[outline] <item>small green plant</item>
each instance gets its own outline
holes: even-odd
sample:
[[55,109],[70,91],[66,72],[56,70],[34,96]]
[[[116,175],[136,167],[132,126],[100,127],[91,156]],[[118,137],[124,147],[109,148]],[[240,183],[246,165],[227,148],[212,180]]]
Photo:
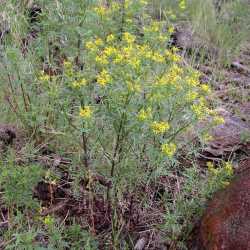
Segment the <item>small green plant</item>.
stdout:
[[8,207],[17,206],[15,207],[33,208],[38,206],[38,205],[33,198],[33,194],[34,188],[37,184],[42,178],[42,174],[43,172],[40,166],[35,165],[25,166],[18,166],[14,164],[6,164],[6,165],[2,163],[0,167],[1,172],[0,173],[0,186],[3,191],[3,199],[5,203]]
[[91,250],[98,249],[98,245],[91,235],[87,230],[83,230],[80,225],[76,224],[72,224],[72,225],[65,229],[64,233],[64,237],[67,242],[69,242],[70,248],[73,249],[78,249],[80,250],[84,245],[84,249],[89,250]]
[[184,183],[182,183],[181,188],[175,196],[171,199],[167,198],[167,212],[165,218],[165,224],[162,226],[169,242],[176,245],[180,249],[187,249],[185,243],[193,228],[194,222],[198,220],[202,214],[205,208],[206,202],[211,196],[213,194],[217,191],[224,188],[229,185],[233,175],[233,167],[231,162],[224,162],[220,165],[216,167],[212,162],[207,162],[208,170],[207,176],[201,177],[197,166],[194,166],[183,171]]
[[21,233],[15,233],[13,236],[14,242],[7,245],[5,249],[12,250],[16,249],[25,250],[32,250],[39,249],[39,248],[38,244],[34,243],[35,235],[36,237],[36,232],[32,230],[29,231]]

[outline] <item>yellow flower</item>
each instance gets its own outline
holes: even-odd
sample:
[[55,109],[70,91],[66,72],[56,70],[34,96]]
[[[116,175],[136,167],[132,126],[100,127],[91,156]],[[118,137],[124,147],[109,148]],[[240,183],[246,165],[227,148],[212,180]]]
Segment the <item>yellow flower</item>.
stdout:
[[125,58],[124,55],[120,54],[117,54],[114,60],[114,63],[117,64],[122,63],[123,62]]
[[180,49],[177,47],[173,46],[172,49],[173,53],[175,53],[179,51]]
[[211,92],[211,89],[209,85],[205,84],[203,84],[200,86],[202,90],[203,91],[208,94],[212,93]]
[[176,151],[177,147],[174,143],[164,143],[166,144],[162,144],[161,148],[162,152],[163,153],[170,158],[172,158]]
[[102,65],[107,65],[109,63],[106,55],[102,54],[104,55],[96,56],[95,61],[98,63]]
[[198,119],[202,119],[204,116],[204,111],[203,106],[202,106],[199,104],[193,104],[191,107],[192,110],[197,117]]
[[164,42],[167,41],[168,37],[161,34],[160,34],[158,38],[160,42]]
[[221,125],[225,123],[225,119],[221,116],[215,116],[213,119],[213,123],[216,127],[217,126]]
[[226,170],[227,175],[232,176],[233,174],[233,167],[231,163],[230,162],[226,162],[224,166],[225,172]]
[[154,32],[159,32],[160,28],[160,23],[156,21],[152,23],[151,27],[151,31]]
[[87,41],[85,46],[88,50],[92,51],[92,52],[97,50],[97,47],[95,43],[91,41],[88,41],[88,43]]
[[120,9],[120,7],[119,3],[115,2],[113,2],[112,4],[111,2],[111,7],[112,11],[116,11]]
[[137,57],[133,57],[128,60],[129,65],[130,65],[135,69],[137,69],[140,65],[140,59],[137,58]]
[[123,52],[124,56],[129,57],[132,55],[133,51],[133,47],[130,45],[126,47],[125,46],[122,50],[122,54]]
[[186,1],[185,0],[181,0],[179,3],[179,8],[183,10],[186,9]]
[[203,133],[202,135],[202,139],[205,140],[203,141],[207,143],[208,142],[213,140],[213,136],[206,132],[207,133]]
[[95,7],[94,10],[99,16],[104,16],[107,12],[106,8],[103,6],[97,6],[99,7]]
[[160,54],[156,52],[155,52],[152,57],[152,60],[159,63],[163,63],[165,60],[164,56],[163,56]]
[[174,31],[174,26],[171,26],[168,28],[168,31],[171,35]]
[[108,55],[108,57],[118,53],[117,49],[113,47],[106,47],[103,52],[107,57]]
[[199,98],[199,101],[191,106],[191,108],[193,112],[199,120],[203,119],[207,114],[209,112],[204,98]]
[[42,71],[38,79],[41,81],[44,81],[45,82],[50,80],[50,76],[43,71]]
[[98,47],[103,45],[104,43],[102,39],[100,38],[96,38],[95,43],[96,47],[97,45]]
[[176,62],[176,63],[181,61],[182,57],[181,59],[181,56],[175,53],[172,53],[172,51],[169,55],[166,51],[166,55],[170,61],[175,62]]
[[166,122],[158,122],[154,121],[151,125],[151,128],[155,134],[161,134],[167,131],[170,127],[170,125]]
[[123,39],[129,44],[133,43],[135,40],[135,36],[129,33],[130,32],[125,32],[123,35]]
[[183,69],[176,64],[172,64],[174,65],[170,68],[170,73],[173,75],[181,75],[183,73]]
[[73,82],[72,85],[74,88],[80,88],[81,86],[85,86],[87,82],[86,79],[82,78],[83,79],[80,79],[76,81]]
[[103,86],[107,85],[106,84],[111,82],[111,77],[109,73],[108,74],[107,70],[102,70],[102,71],[97,77],[97,83],[98,83]]
[[140,110],[137,117],[138,117],[138,120],[143,121],[147,120],[147,119],[151,118],[152,114],[152,109],[150,108],[145,109],[147,110],[142,109]]
[[215,175],[215,176],[219,174],[219,173],[218,169],[215,169],[215,167],[213,163],[211,162],[207,162],[208,171],[210,174]]
[[50,226],[54,224],[54,218],[49,215],[47,215],[44,219],[44,224],[48,226]]
[[81,106],[80,110],[80,114],[79,112],[80,117],[85,118],[83,119],[87,119],[91,118],[92,114],[93,114],[93,112],[90,106],[85,106],[83,109]]
[[186,97],[187,101],[191,102],[190,101],[192,102],[193,101],[198,97],[198,93],[194,91],[188,91]]
[[106,41],[107,39],[108,44],[109,43],[115,40],[115,36],[113,34],[109,34],[111,35],[108,35]]
[[186,83],[190,86],[192,87],[196,87],[199,83],[200,82],[196,79],[191,77],[187,77],[186,79]]
[[71,69],[73,65],[72,66],[72,62],[68,61],[64,61],[63,64],[64,68],[67,69]]

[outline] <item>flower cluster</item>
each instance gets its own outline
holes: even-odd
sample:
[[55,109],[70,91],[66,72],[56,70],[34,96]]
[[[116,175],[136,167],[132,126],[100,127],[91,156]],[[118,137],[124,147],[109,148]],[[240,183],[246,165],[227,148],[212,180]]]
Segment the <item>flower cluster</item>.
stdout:
[[158,134],[162,134],[166,132],[170,127],[170,125],[166,122],[161,122],[163,121],[159,122],[155,121],[151,124],[151,126],[153,133]]
[[174,155],[176,151],[177,147],[174,143],[164,143],[163,145],[162,143],[161,149],[162,151],[167,157],[172,158]]
[[93,111],[90,106],[85,106],[84,108],[80,108],[80,114],[79,112],[80,117],[85,118],[83,119],[87,119],[91,118]]
[[216,176],[220,175],[224,175],[224,174],[229,177],[233,175],[233,167],[232,163],[228,162],[224,162],[223,166],[220,168],[215,168],[214,164],[211,162],[207,162],[208,172],[212,175]]

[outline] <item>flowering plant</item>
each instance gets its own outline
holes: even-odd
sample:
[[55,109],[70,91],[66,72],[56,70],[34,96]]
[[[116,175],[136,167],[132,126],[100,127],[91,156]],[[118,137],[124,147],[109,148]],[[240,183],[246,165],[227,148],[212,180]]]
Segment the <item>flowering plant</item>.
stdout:
[[[177,141],[178,136],[191,126],[210,115],[214,115],[218,119],[206,100],[211,91],[208,85],[199,83],[199,72],[183,64],[177,48],[168,46],[173,29],[170,23],[154,20],[146,13],[147,1],[127,1],[121,2],[112,2],[107,5],[102,3],[90,4],[86,10],[83,28],[86,34],[80,41],[81,43],[76,60],[69,56],[67,60],[64,60],[62,74],[50,77],[44,73],[39,78],[41,83],[46,82],[60,86],[58,97],[63,96],[68,104],[64,113],[72,126],[79,129],[81,133],[84,162],[86,169],[90,170],[90,164],[97,171],[103,173],[114,181],[127,183],[123,169],[131,169],[128,175],[130,179],[133,172],[138,170],[143,171],[142,166],[164,166],[173,159],[181,143]],[[71,105],[74,104],[73,111]]]

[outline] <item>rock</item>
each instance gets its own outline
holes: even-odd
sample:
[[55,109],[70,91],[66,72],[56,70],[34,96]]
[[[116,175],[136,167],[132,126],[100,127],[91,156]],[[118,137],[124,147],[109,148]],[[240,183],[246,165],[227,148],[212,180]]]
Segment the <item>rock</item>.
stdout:
[[199,226],[197,230],[197,234],[195,242],[193,242],[191,249],[202,250],[250,250],[250,160],[247,161],[248,166],[234,179],[228,187],[221,191],[218,191],[209,203],[207,208],[202,218]]
[[217,55],[218,53],[217,48],[209,43],[209,47],[207,41],[206,43],[206,39],[199,32],[195,30],[189,25],[188,25],[183,24],[176,27],[175,26],[175,31],[172,35],[173,42],[172,45],[173,45],[187,52],[187,53],[192,55],[193,53],[197,54],[198,57],[203,57],[206,53],[206,57],[208,54]]
[[225,123],[216,127],[211,130],[211,134],[214,139],[207,143],[207,145],[203,151],[217,157],[222,156],[228,155],[237,150],[247,148],[249,142],[244,140],[244,136],[250,135],[250,127],[248,123],[237,117],[232,115],[229,112],[225,113],[220,114],[224,117]]
[[16,137],[16,133],[15,129],[11,126],[7,125],[0,125],[0,153],[5,151],[7,147],[8,146],[13,144],[14,140]]

